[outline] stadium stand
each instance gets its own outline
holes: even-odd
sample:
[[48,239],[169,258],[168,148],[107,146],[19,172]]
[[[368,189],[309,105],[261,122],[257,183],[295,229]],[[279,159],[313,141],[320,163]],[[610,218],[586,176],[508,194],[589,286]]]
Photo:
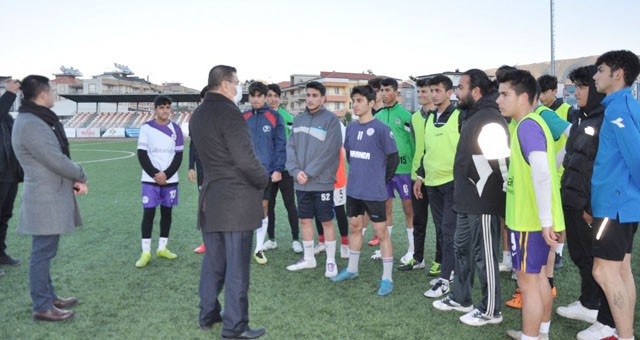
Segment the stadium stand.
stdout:
[[[144,123],[154,118],[152,112],[122,112],[118,113],[108,112],[102,112],[98,113],[94,112],[80,112],[65,123],[65,127],[70,128],[98,128],[102,129],[131,127],[138,128]],[[189,122],[192,112],[188,111],[186,112],[174,112],[173,121],[180,125]]]

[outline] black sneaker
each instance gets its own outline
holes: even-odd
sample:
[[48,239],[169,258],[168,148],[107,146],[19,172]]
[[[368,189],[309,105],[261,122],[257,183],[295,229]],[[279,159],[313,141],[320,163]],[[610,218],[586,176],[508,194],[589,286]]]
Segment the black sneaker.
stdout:
[[556,254],[554,262],[554,269],[559,269],[563,267],[563,256],[560,256],[562,255],[556,253]]
[[21,263],[19,260],[11,258],[9,255],[5,254],[6,255],[0,256],[0,265],[16,266],[20,264]]

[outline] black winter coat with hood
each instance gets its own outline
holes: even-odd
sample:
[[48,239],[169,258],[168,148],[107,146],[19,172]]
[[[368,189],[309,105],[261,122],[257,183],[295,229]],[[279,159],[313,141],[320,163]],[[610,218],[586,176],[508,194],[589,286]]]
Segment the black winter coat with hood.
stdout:
[[[604,117],[604,108],[600,103],[606,95],[596,92],[594,80],[590,77],[588,99],[585,107],[580,107],[580,112],[571,126],[570,135],[566,143],[566,154],[563,161],[563,165],[565,169],[561,179],[561,196],[564,209],[583,211],[591,214],[591,179],[596,155],[598,148],[600,128]],[[592,77],[596,72],[596,66],[590,64],[589,70]]]

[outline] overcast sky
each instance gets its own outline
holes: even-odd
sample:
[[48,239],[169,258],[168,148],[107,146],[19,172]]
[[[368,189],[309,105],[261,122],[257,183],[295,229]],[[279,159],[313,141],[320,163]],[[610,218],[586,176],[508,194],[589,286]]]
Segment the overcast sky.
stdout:
[[[550,57],[550,4],[548,0],[460,0],[454,1],[410,0],[334,0],[318,1],[188,0],[126,1],[46,0],[3,1],[0,7],[0,18],[4,29],[0,36],[0,75],[21,78],[29,74],[40,74],[50,77],[63,65],[79,69],[86,78],[113,70],[113,62],[126,65],[140,77],[148,77],[153,83],[180,82],[197,89],[205,85],[209,68],[220,63],[236,66],[240,80],[259,79],[275,82],[286,80],[294,73],[317,74],[321,71],[362,72],[367,70],[403,79],[409,76],[473,68],[491,68],[506,64],[514,65],[548,61]],[[640,0],[556,0],[556,59],[597,55],[611,49],[627,49],[640,54]]]

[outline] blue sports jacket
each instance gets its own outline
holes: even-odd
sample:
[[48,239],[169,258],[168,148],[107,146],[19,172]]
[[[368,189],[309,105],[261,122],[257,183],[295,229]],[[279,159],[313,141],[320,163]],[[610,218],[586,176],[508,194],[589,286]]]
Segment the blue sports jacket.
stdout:
[[606,108],[599,136],[599,144],[592,177],[592,208],[594,217],[615,219],[619,217],[620,223],[640,222],[640,154],[637,149],[640,144],[640,103],[633,98],[630,88],[625,88],[608,95],[603,99],[602,104]]
[[286,142],[284,122],[280,114],[271,110],[266,105],[262,108],[258,109],[253,109],[244,113],[244,117],[247,124],[257,157],[265,168],[268,175],[271,175],[274,171],[283,172],[285,168],[286,158]]

